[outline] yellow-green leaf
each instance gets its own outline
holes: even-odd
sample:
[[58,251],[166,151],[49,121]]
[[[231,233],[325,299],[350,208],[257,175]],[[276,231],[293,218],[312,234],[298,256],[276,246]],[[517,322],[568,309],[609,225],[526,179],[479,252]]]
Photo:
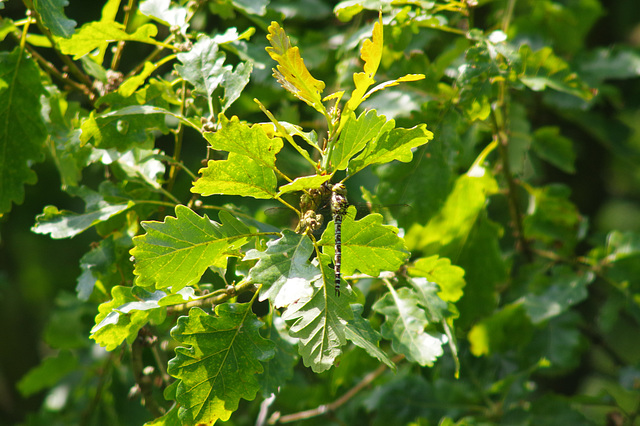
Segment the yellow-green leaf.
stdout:
[[146,233],[133,239],[135,247],[130,252],[136,261],[134,273],[137,277],[136,284],[145,287],[154,287],[158,289],[171,287],[172,293],[197,282],[209,266],[225,266],[229,255],[236,255],[238,250],[251,236],[249,229],[225,211],[220,213],[221,223],[211,221],[207,216],[201,217],[185,206],[179,205],[175,209],[176,217],[166,217],[164,222],[150,221],[141,223]]
[[72,59],[76,60],[102,45],[106,41],[110,42],[121,41],[136,41],[148,43],[155,43],[154,37],[157,33],[157,29],[155,25],[151,24],[146,24],[138,28],[134,33],[130,34],[125,31],[122,24],[115,22],[98,22],[92,22],[84,26],[70,38],[66,39],[58,38],[58,43],[63,54],[74,55]]
[[321,113],[326,113],[326,109],[322,103],[322,93],[325,87],[325,83],[314,78],[307,69],[301,56],[298,47],[291,46],[290,40],[282,27],[276,22],[272,22],[268,29],[269,33],[267,37],[272,47],[267,47],[266,49],[272,59],[279,63],[276,70],[274,68],[274,75],[280,84],[287,90]]
[[374,77],[379,65],[382,56],[383,42],[383,27],[381,17],[374,25],[371,39],[365,40],[361,49],[361,58],[364,62],[364,72],[354,74],[354,78],[355,88],[351,94],[351,96],[344,109],[343,117],[348,116],[348,113],[355,110],[364,99],[365,94],[367,90],[375,81]]
[[192,192],[207,196],[215,194],[247,196],[262,199],[275,198],[277,180],[273,170],[266,168],[261,164],[247,156],[231,153],[227,160],[215,161],[209,161],[208,166],[200,170],[202,177],[196,181],[191,189]]

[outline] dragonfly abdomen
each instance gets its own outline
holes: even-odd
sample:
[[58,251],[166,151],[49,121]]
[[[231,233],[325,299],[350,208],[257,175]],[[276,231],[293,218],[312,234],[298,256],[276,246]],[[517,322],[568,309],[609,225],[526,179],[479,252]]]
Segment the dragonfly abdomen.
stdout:
[[331,206],[335,227],[335,252],[334,263],[335,285],[335,292],[336,296],[340,296],[341,268],[342,247],[341,240],[341,232],[342,218],[347,213],[348,203],[346,196],[346,188],[341,182],[332,186]]

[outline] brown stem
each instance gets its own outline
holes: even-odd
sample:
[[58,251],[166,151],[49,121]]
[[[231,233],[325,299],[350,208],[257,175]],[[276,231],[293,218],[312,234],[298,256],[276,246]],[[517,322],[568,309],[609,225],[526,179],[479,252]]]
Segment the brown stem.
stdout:
[[[134,13],[136,9],[135,4],[135,0],[129,0],[128,4],[124,7],[125,15],[123,20],[123,24],[126,31]],[[125,42],[122,40],[117,43],[116,47],[116,51],[114,53],[111,64],[111,69],[115,70],[118,68]]]
[[147,328],[143,327],[139,332],[131,347],[131,357],[132,369],[136,383],[140,390],[142,395],[142,403],[155,418],[162,416],[165,412],[157,403],[153,395],[153,387],[152,376],[144,374],[144,369],[143,356],[144,348],[154,343],[149,343],[150,334]]
[[[369,373],[358,383],[344,394],[331,403],[321,405],[313,409],[282,416],[276,413],[269,419],[269,424],[283,423],[287,423],[319,416],[334,411],[347,402],[362,390],[368,386],[378,377],[388,369],[387,365],[382,364],[375,370]],[[401,354],[395,356],[392,360],[395,364],[404,359],[404,355]]]
[[68,68],[71,73],[79,80],[85,84],[88,88],[92,88],[92,81],[89,76],[88,76],[78,68],[76,64],[66,55],[62,54],[58,48],[56,43],[50,31],[42,23],[41,17],[34,8],[31,0],[23,0],[24,5],[28,10],[29,14],[35,18],[36,24],[41,32],[50,42],[53,50],[59,58]]
[[[182,145],[184,130],[184,125],[180,120],[177,128],[174,132],[174,138],[175,142],[173,155],[172,157],[174,161],[171,165],[169,172],[169,176],[167,184],[167,191],[172,192],[177,176],[178,169],[177,165],[180,164],[180,160]],[[184,116],[187,96],[186,95],[187,90],[185,81],[183,81],[181,89],[182,91],[182,96],[180,108],[180,115]]]
[[102,394],[106,384],[114,359],[114,352],[111,352],[105,361],[104,364],[100,370],[99,380],[96,389],[94,397],[92,398],[88,408],[83,413],[80,420],[79,425],[84,426],[90,424],[93,415],[96,411],[98,405],[102,398]]

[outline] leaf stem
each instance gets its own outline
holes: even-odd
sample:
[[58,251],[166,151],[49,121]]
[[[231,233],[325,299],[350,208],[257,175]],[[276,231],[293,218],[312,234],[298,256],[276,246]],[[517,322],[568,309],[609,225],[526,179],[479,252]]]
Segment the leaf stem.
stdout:
[[[239,294],[249,291],[253,291],[257,293],[259,286],[251,282],[244,281],[237,284],[230,289],[223,289],[219,290],[197,299],[182,304],[174,305],[167,307],[167,313],[170,314],[180,313],[192,308],[193,307],[203,307],[209,305],[218,305],[223,303]],[[274,233],[259,233],[262,234],[276,234]]]
[[[256,102],[262,111],[276,127],[277,129],[284,137],[295,150],[306,160],[313,166],[314,170],[316,169],[316,164],[310,157],[307,151],[300,147],[295,141],[292,137],[273,115],[258,99],[254,98],[254,102]],[[290,183],[291,179],[287,178]]]
[[509,0],[507,6],[507,8],[503,17],[502,24],[502,31],[506,33],[510,24],[511,18],[512,18],[516,0]]

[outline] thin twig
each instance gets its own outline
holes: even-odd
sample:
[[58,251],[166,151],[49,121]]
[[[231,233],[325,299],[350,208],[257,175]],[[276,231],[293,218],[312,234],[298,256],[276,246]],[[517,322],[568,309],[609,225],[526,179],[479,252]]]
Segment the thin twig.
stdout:
[[[112,70],[116,70],[118,68],[122,54],[123,49],[126,41],[122,40],[117,43],[115,52],[112,58],[111,67]],[[128,29],[129,23],[133,14],[135,10],[135,0],[129,0],[128,4],[124,7],[125,15],[123,21],[123,25],[126,32]]]
[[88,87],[92,87],[92,81],[89,76],[84,73],[69,57],[61,52],[58,48],[55,40],[50,30],[43,25],[41,18],[31,3],[31,1],[25,1],[25,5],[29,8],[30,12],[36,19],[36,24],[41,32],[49,41],[53,50],[62,62],[66,65],[71,73]]
[[[184,130],[183,122],[179,121],[177,129],[174,132],[174,138],[175,142],[173,156],[173,160],[169,172],[169,177],[167,185],[167,191],[172,192],[177,176],[178,169],[177,165],[180,164],[180,160]],[[184,116],[186,105],[186,83],[183,79],[182,84],[181,91],[182,96],[180,108],[180,115]]]
[[147,328],[143,327],[139,332],[131,347],[131,358],[132,370],[136,383],[140,390],[142,395],[142,402],[145,407],[156,418],[162,416],[165,410],[160,407],[153,395],[153,389],[152,376],[144,374],[143,352],[144,348],[150,344],[147,341],[149,337]]
[[101,369],[100,370],[99,380],[96,389],[94,397],[92,398],[88,408],[83,413],[79,425],[84,426],[90,424],[93,413],[95,412],[99,402],[102,400],[103,393],[112,365],[115,356],[115,352],[110,352]]
[[242,293],[249,291],[255,292],[257,290],[257,286],[253,283],[249,282],[242,282],[237,285],[230,288],[216,291],[204,297],[181,304],[167,307],[167,314],[179,313],[194,307],[198,307],[216,305],[220,304]]
[[[287,415],[283,416],[276,412],[269,420],[268,424],[287,423],[312,418],[334,411],[346,403],[358,393],[372,383],[377,378],[385,372],[389,367],[382,363],[377,369],[367,374],[360,382],[350,389],[344,394],[331,403],[321,405],[313,409]],[[404,355],[400,354],[391,359],[395,364],[404,359]]]

